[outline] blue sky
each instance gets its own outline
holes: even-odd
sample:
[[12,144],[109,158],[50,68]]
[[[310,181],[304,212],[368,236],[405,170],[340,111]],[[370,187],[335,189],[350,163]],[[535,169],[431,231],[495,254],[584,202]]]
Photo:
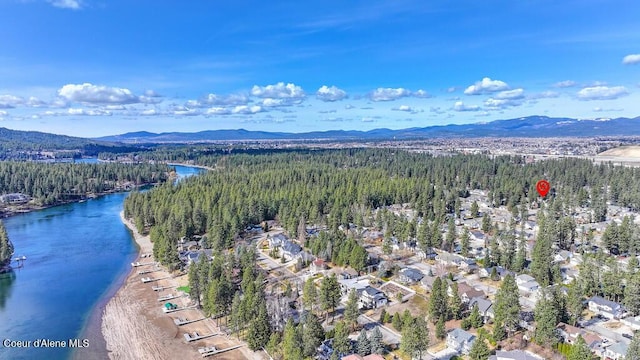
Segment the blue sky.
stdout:
[[143,130],[156,132],[243,128],[251,130],[304,132],[313,130],[399,128],[480,122],[534,115],[586,118],[640,117],[640,3],[634,0],[622,1],[586,0],[491,1],[411,0],[238,1],[2,0],[0,8],[0,126],[14,129],[43,131],[80,136],[98,136]]

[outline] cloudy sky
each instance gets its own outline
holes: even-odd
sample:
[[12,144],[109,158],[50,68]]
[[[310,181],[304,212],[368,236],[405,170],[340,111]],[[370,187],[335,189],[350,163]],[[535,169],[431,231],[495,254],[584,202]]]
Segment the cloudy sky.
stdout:
[[0,127],[93,137],[142,130],[155,132],[236,129],[297,132],[336,129],[400,128],[481,122],[533,115],[586,118],[640,117],[640,3],[636,0],[523,0],[519,1],[435,0],[212,1],[104,0],[1,0],[0,13]]

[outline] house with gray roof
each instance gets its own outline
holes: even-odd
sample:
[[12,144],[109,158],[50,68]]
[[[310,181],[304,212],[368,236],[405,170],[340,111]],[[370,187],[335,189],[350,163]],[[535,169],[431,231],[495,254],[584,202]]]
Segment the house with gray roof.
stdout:
[[399,280],[404,283],[410,284],[419,282],[424,276],[424,275],[420,270],[413,268],[403,268],[399,273]]
[[482,297],[475,297],[470,300],[468,306],[470,310],[476,305],[481,316],[482,316],[485,323],[490,319],[493,319],[495,315],[494,312],[493,303],[489,300]]
[[592,311],[609,319],[621,319],[624,315],[624,309],[621,304],[598,296],[594,296],[588,300],[588,307],[590,311]]
[[468,354],[476,338],[474,335],[460,328],[457,328],[450,331],[447,335],[446,343],[448,347],[462,354]]
[[532,353],[528,351],[518,350],[504,351],[498,350],[495,355],[490,356],[488,359],[491,360],[544,360],[544,358]]

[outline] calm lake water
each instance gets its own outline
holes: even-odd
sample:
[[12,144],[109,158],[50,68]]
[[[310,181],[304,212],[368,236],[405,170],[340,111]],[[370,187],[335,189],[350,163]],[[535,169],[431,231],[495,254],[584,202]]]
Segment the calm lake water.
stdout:
[[[79,339],[89,317],[96,308],[115,292],[131,269],[130,264],[138,252],[130,233],[120,220],[119,213],[122,209],[127,193],[118,193],[81,203],[69,204],[3,219],[10,238],[14,244],[16,256],[28,256],[25,265],[11,274],[0,275],[0,355],[0,359],[68,359],[74,350],[70,348],[35,348],[33,342],[39,339],[57,340],[69,345],[69,339]],[[31,341],[31,348],[7,348],[4,343],[8,340]],[[189,167],[175,166],[180,177],[196,174],[202,170]]]

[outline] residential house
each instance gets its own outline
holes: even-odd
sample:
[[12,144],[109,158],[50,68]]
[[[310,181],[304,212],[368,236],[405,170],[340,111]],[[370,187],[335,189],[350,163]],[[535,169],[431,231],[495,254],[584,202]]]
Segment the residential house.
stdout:
[[[468,304],[471,299],[476,297],[481,298],[486,298],[486,294],[482,291],[475,288],[465,282],[458,282],[458,293],[460,297],[463,304]],[[447,290],[448,297],[452,295],[451,285]]]
[[537,291],[538,290],[540,286],[534,278],[526,274],[521,274],[516,277],[516,282],[519,289],[521,291],[529,293],[533,293]]
[[341,358],[341,360],[385,360],[383,359],[385,358],[378,354],[372,354],[364,356],[363,356],[356,354],[352,354]]
[[302,247],[296,243],[295,243],[291,241],[286,241],[281,248],[282,256],[283,256],[285,260],[289,261],[298,258],[299,256],[302,252]]
[[490,277],[493,271],[494,268],[496,272],[496,273],[499,277],[500,280],[503,280],[506,275],[509,274],[513,274],[512,272],[508,270],[501,266],[493,266],[495,267],[481,268],[478,270],[478,274],[480,278],[486,278]]
[[598,336],[584,329],[580,328],[564,323],[558,323],[556,330],[557,334],[562,338],[563,342],[570,344],[574,344],[578,337],[581,336],[585,341],[590,348],[596,344],[602,342],[602,339]]
[[488,359],[491,360],[544,360],[544,358],[537,355],[528,351],[520,350],[516,350],[506,351],[498,350],[495,355],[490,356]]
[[624,309],[621,304],[613,301],[608,300],[598,296],[594,296],[588,300],[588,307],[590,311],[592,311],[609,319],[621,319],[624,315]]
[[554,255],[554,262],[562,263],[566,263],[570,261],[571,257],[573,256],[571,252],[566,250],[562,250],[560,251]]
[[279,249],[283,247],[285,243],[291,242],[290,241],[288,237],[281,233],[280,233],[268,238],[268,244],[270,249]]
[[423,288],[429,292],[432,290],[433,284],[436,278],[437,277],[431,276],[424,276],[420,282],[420,283]]
[[494,311],[493,304],[490,300],[480,297],[475,297],[470,300],[468,304],[468,308],[471,309],[476,305],[481,316],[482,316],[485,323],[491,319],[495,317]]
[[474,342],[476,337],[472,334],[460,328],[457,328],[450,331],[447,335],[446,343],[448,347],[460,353],[464,354],[468,354]]
[[383,292],[370,286],[366,286],[362,291],[359,298],[359,308],[364,309],[371,309],[380,307],[385,306],[388,302],[387,298]]
[[441,251],[436,257],[436,261],[446,266],[457,266],[461,263],[464,258],[462,256],[454,254],[445,251]]
[[320,258],[317,258],[311,263],[309,268],[311,273],[314,274],[318,273],[326,269],[327,268],[326,264],[324,260]]
[[621,342],[617,342],[612,345],[607,347],[605,350],[604,354],[606,358],[613,360],[617,360],[624,359],[628,349],[628,344]]
[[475,260],[469,259],[464,259],[462,261],[458,267],[460,270],[465,272],[468,274],[474,273],[478,268],[478,265],[477,265]]
[[627,317],[621,320],[623,324],[628,326],[635,331],[636,331],[640,330],[640,316],[635,316],[637,317]]
[[424,276],[424,275],[420,270],[413,268],[403,268],[399,273],[399,280],[404,283],[411,284],[419,282]]
[[484,242],[485,240],[485,234],[482,232],[478,230],[473,230],[469,232],[470,234],[470,239],[473,241],[480,241]]
[[344,280],[357,278],[359,274],[358,273],[356,270],[350,268],[346,268],[343,272],[340,273],[340,277]]

